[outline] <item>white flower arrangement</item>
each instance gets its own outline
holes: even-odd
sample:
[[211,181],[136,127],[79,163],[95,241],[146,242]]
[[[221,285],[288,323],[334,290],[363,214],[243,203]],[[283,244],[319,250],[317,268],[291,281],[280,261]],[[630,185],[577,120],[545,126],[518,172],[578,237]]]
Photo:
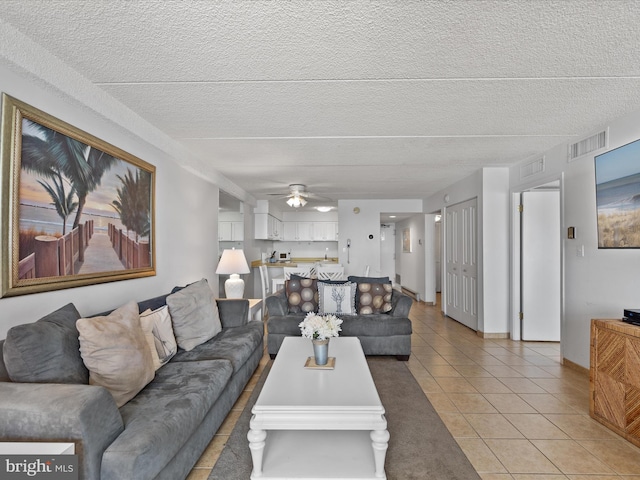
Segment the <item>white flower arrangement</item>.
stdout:
[[304,319],[299,325],[303,339],[304,338],[323,340],[333,337],[338,337],[341,330],[340,326],[344,321],[331,314],[327,315],[319,315],[313,312],[309,312]]

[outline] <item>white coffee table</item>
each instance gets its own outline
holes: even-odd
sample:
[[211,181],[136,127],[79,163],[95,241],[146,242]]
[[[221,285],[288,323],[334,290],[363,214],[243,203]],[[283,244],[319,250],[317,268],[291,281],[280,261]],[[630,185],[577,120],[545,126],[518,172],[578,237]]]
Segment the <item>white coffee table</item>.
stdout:
[[385,413],[365,359],[359,340],[355,337],[332,338],[329,347],[329,357],[336,357],[335,370],[308,369],[304,367],[307,358],[313,355],[311,340],[299,337],[285,338],[254,407],[248,437],[253,463],[252,479],[350,479],[371,480],[386,479],[384,464],[389,438]]

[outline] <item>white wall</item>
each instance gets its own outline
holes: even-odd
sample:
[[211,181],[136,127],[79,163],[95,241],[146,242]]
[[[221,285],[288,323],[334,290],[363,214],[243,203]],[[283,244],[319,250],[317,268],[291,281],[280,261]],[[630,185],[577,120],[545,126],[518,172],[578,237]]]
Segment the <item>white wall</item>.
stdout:
[[[15,325],[32,322],[44,315],[70,302],[74,303],[82,315],[88,315],[116,307],[130,300],[140,300],[167,292],[175,285],[182,285],[204,277],[208,279],[213,289],[217,292],[218,280],[214,272],[217,262],[217,215],[213,214],[218,209],[218,187],[180,167],[171,155],[148,143],[135,134],[83,105],[76,99],[45,83],[33,79],[33,75],[24,74],[4,63],[0,55],[0,90],[94,135],[156,166],[156,276],[43,293],[4,298],[0,299],[0,338],[5,338],[7,330]],[[140,128],[144,128],[144,122],[140,119]],[[83,83],[82,88],[91,88]],[[95,93],[99,99],[103,94]],[[111,107],[104,105],[105,111]]]
[[483,319],[483,332],[488,333],[494,333],[505,334],[509,332],[510,325],[509,306],[509,267],[510,263],[509,248],[509,226],[510,222],[509,211],[509,171],[505,168],[485,168],[482,172],[483,183],[482,195],[479,199],[479,210],[481,216],[478,235],[481,239],[482,255],[478,255],[482,263],[482,279],[480,283],[486,289],[482,299]]
[[[380,214],[390,212],[403,213],[417,213],[422,212],[422,200],[338,200],[338,214],[340,231],[338,244],[339,260],[341,264],[345,266],[345,275],[363,275],[366,264],[370,266],[370,276],[380,276]],[[348,262],[347,243],[348,238],[352,241],[349,254],[350,262]],[[358,214],[353,210],[357,208]],[[370,234],[373,238],[369,239]]]
[[[609,126],[609,147],[567,163],[567,145],[563,144],[545,153],[545,173],[520,180],[520,164],[511,168],[510,182],[512,190],[518,191],[564,176],[563,187],[563,222],[562,227],[565,269],[564,308],[562,336],[562,357],[587,368],[590,362],[590,322],[592,318],[622,318],[623,308],[637,308],[640,303],[638,267],[640,263],[640,249],[597,249],[594,156],[640,138],[640,112],[635,112],[602,126],[599,131]],[[577,234],[575,240],[566,239],[566,231],[569,226],[575,226]],[[584,257],[577,256],[575,251],[584,244]],[[584,132],[576,141],[588,136],[593,132]]]

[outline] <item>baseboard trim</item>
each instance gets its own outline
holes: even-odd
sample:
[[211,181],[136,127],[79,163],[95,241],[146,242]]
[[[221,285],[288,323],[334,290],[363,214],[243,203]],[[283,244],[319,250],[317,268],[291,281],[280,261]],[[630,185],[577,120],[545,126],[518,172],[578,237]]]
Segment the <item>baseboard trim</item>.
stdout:
[[570,369],[576,371],[585,375],[589,375],[590,374],[590,370],[589,369],[582,366],[563,357],[562,360],[562,365],[565,366]]
[[490,333],[478,331],[476,331],[476,335],[482,338],[491,339],[509,339],[511,335],[507,332],[503,333]]

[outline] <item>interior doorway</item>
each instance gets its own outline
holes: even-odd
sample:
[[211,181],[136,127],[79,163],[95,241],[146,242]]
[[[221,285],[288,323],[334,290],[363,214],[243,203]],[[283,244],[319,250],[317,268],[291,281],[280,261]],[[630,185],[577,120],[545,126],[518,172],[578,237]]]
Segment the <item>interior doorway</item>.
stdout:
[[381,276],[388,276],[395,285],[396,281],[395,278],[396,274],[396,247],[395,243],[396,233],[395,229],[396,225],[395,223],[382,223],[380,226],[380,266]]

